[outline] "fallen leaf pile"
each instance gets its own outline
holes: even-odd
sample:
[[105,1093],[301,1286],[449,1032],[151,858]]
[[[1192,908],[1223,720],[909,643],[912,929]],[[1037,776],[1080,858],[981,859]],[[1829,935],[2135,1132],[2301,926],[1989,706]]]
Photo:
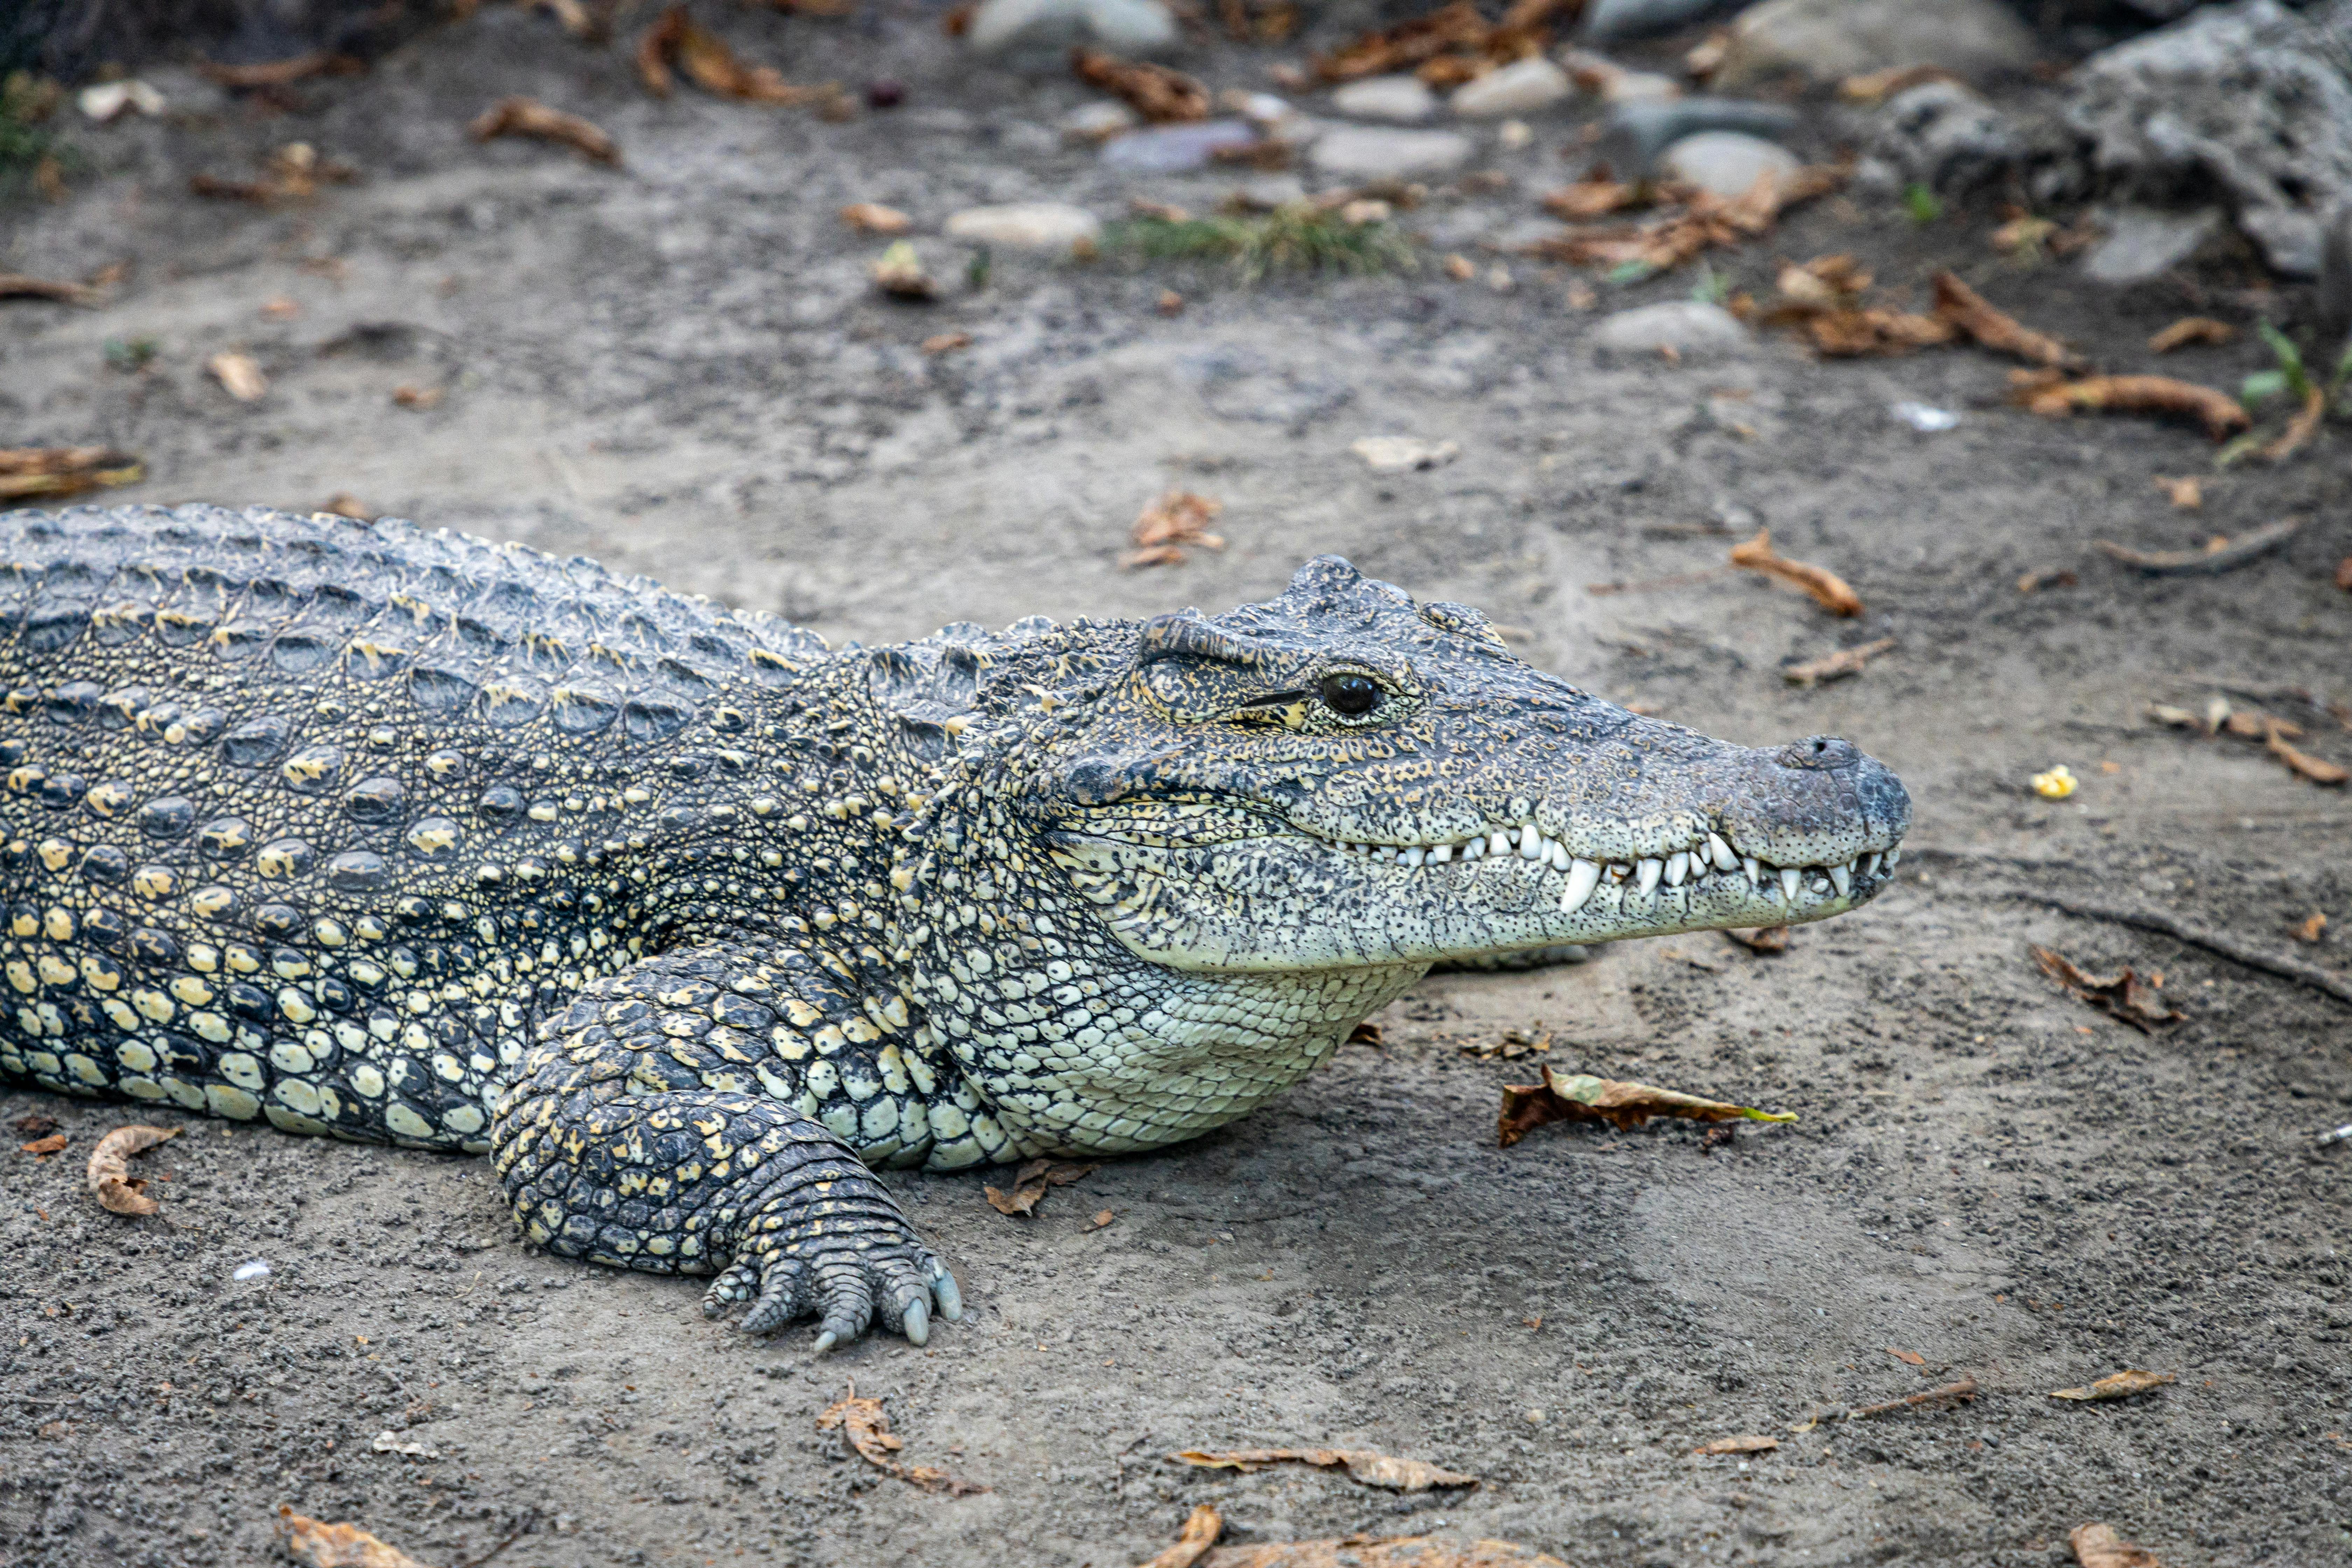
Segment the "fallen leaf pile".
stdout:
[[1424,1461],[1399,1458],[1371,1450],[1317,1448],[1224,1450],[1221,1451],[1185,1450],[1168,1456],[1172,1461],[1199,1468],[1229,1468],[1246,1474],[1284,1463],[1300,1463],[1321,1468],[1344,1468],[1351,1479],[1364,1485],[1403,1492],[1417,1492],[1440,1488],[1475,1488],[1482,1484],[1477,1477],[1450,1471]]
[[328,1523],[295,1513],[289,1506],[280,1505],[276,1530],[282,1551],[290,1558],[311,1568],[427,1568],[417,1560],[350,1522]]
[[1833,614],[1843,616],[1858,616],[1864,607],[1858,595],[1843,580],[1823,567],[1779,556],[1771,548],[1769,527],[1730,551],[1730,564],[1779,578],[1803,589]]
[[2162,1568],[2157,1555],[2147,1548],[2121,1541],[2110,1526],[2099,1521],[2078,1526],[2068,1538],[2080,1568]]
[[513,96],[500,100],[469,124],[469,134],[479,142],[504,136],[524,136],[570,146],[593,161],[616,167],[622,160],[616,144],[608,134],[585,119],[555,110],[530,97]]
[[1213,102],[1207,86],[1189,75],[1154,64],[1124,60],[1103,53],[1081,48],[1072,52],[1072,71],[1080,80],[1122,100],[1148,122],[1171,123],[1206,121]]
[[1039,1158],[1028,1161],[1017,1169],[1010,1193],[992,1185],[983,1187],[984,1198],[998,1213],[1014,1216],[1029,1216],[1050,1187],[1068,1184],[1100,1168],[1097,1163],[1071,1163]]
[[935,1467],[905,1465],[896,1455],[905,1447],[904,1440],[890,1431],[889,1418],[880,1400],[856,1396],[853,1381],[845,1395],[830,1405],[815,1418],[819,1432],[840,1428],[857,1453],[875,1467],[900,1479],[926,1489],[958,1496],[980,1494],[991,1489],[954,1477]]
[[1517,0],[1499,21],[1489,23],[1468,0],[1456,0],[1438,10],[1360,36],[1331,55],[1313,59],[1314,73],[1327,84],[1412,69],[1426,84],[1442,89],[1472,79],[1502,64],[1541,54],[1551,38],[1550,20],[1558,14],[1580,9],[1574,0]]
[[2181,1021],[2187,1016],[2170,1007],[2160,994],[2160,976],[2144,980],[2129,966],[2105,979],[2088,973],[2054,951],[2035,944],[2029,949],[2041,970],[2071,994],[2144,1033],[2151,1034]]
[[121,1215],[139,1216],[157,1214],[161,1205],[145,1194],[146,1180],[129,1175],[128,1158],[178,1135],[180,1129],[132,1124],[111,1131],[100,1140],[89,1158],[86,1173],[86,1187],[107,1211]]
[[1620,1129],[1634,1128],[1660,1116],[1703,1121],[1746,1120],[1771,1122],[1795,1122],[1795,1112],[1775,1113],[1636,1083],[1606,1079],[1589,1075],[1560,1075],[1546,1063],[1541,1084],[1505,1086],[1497,1121],[1499,1146],[1511,1147],[1537,1126],[1558,1121],[1605,1122]]
[[640,83],[656,97],[667,99],[674,92],[678,73],[714,96],[779,107],[816,106],[821,117],[839,120],[855,114],[856,103],[836,81],[804,87],[789,84],[772,67],[743,65],[721,37],[693,22],[685,5],[673,5],[641,36],[634,55]]
[[1222,502],[1187,491],[1171,490],[1146,507],[1132,527],[1131,538],[1136,548],[1121,558],[1120,565],[1127,569],[1182,563],[1186,546],[1223,551],[1226,541],[1206,528],[1223,509]]
[[144,479],[144,468],[138,458],[104,447],[0,449],[0,500],[34,497],[67,497],[99,488],[134,484]]
[[1855,647],[1839,649],[1817,658],[1785,668],[1781,672],[1788,684],[1809,689],[1822,682],[1842,679],[1862,672],[1871,659],[1894,649],[1897,645],[1895,638],[1887,637]]
[[2176,1382],[2175,1374],[2152,1373],[2135,1369],[2126,1370],[2096,1380],[2089,1385],[2051,1391],[2049,1397],[2066,1401],[2100,1402],[2127,1398]]
[[277,149],[265,162],[265,177],[257,181],[225,180],[201,173],[191,177],[188,186],[194,195],[215,199],[237,200],[263,205],[314,199],[322,184],[350,183],[357,179],[357,171],[346,164],[320,158],[313,145],[297,141]]

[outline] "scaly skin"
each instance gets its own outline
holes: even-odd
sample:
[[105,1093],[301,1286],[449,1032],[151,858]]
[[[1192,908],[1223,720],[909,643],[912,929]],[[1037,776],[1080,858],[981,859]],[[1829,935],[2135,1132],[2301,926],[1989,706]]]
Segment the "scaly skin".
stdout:
[[309,1132],[493,1155],[526,1237],[559,1252],[642,1270],[717,1274],[705,1310],[748,1303],[747,1330],[820,1316],[819,1349],[882,1323],[919,1343],[958,1293],[871,1171],[1150,1149],[1220,1126],[1280,1093],[1431,966],[1673,931],[1823,919],[1883,887],[1910,811],[1894,775],[1840,740],[1751,752],[1626,712],[1527,667],[1466,608],[1423,605],[1329,557],[1304,566],[1281,599],[1216,617],[949,627],[915,645],[833,651],[810,633],[572,562],[399,524],[191,507],[0,514],[0,871],[9,900],[0,946],[0,1076],[68,1093],[132,1098]]

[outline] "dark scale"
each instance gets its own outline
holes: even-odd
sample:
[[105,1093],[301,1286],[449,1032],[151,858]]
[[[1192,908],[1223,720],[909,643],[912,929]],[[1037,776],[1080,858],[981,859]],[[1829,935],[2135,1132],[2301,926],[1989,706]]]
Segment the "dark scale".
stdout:
[[645,1270],[717,1274],[705,1310],[749,1302],[748,1329],[821,1316],[820,1349],[880,1321],[919,1342],[958,1294],[872,1171],[1153,1148],[1217,1127],[1279,1093],[1431,966],[1696,927],[1787,923],[1842,912],[1884,886],[1909,808],[1894,777],[1841,741],[1752,752],[1612,708],[1516,660],[1473,610],[1414,602],[1331,558],[1305,566],[1283,598],[1219,617],[951,627],[904,647],[833,651],[813,634],[569,561],[400,524],[189,507],[0,515],[0,1077],[315,1133],[492,1155],[525,1236],[559,1252]]

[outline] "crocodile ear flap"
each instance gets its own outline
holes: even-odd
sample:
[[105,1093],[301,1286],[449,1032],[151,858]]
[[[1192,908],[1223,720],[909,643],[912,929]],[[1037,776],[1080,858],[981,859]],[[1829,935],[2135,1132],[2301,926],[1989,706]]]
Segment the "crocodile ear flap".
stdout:
[[1251,670],[1274,669],[1279,661],[1274,650],[1264,644],[1214,628],[1194,610],[1188,610],[1154,616],[1144,623],[1139,631],[1138,662],[1141,666],[1173,658],[1192,658],[1226,664]]

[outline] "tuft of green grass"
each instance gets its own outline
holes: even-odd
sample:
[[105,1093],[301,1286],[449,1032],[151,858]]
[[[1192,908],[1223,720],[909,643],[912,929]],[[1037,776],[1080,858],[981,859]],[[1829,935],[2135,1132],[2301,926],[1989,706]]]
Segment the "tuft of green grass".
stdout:
[[134,374],[145,368],[155,358],[160,347],[154,338],[143,336],[131,339],[109,338],[103,342],[102,352],[106,363],[111,369],[127,374]]
[[1944,213],[1944,205],[1932,189],[1923,184],[1914,183],[1906,187],[1902,198],[1905,210],[1914,223],[1922,226],[1933,224],[1941,218]]
[[1415,271],[1419,263],[1409,242],[1383,221],[1355,224],[1311,203],[1293,203],[1261,216],[1171,219],[1144,216],[1107,226],[1099,247],[1106,253],[1124,252],[1151,261],[1228,261],[1244,282],[1254,283],[1275,272],[1365,274]]
[[1700,264],[1697,277],[1691,290],[1690,298],[1693,301],[1720,307],[1726,303],[1731,293],[1729,279],[1716,271],[1710,264],[1703,260]]
[[62,93],[57,84],[21,70],[9,73],[0,83],[0,179],[28,172],[54,151],[55,135],[45,124],[58,105]]

